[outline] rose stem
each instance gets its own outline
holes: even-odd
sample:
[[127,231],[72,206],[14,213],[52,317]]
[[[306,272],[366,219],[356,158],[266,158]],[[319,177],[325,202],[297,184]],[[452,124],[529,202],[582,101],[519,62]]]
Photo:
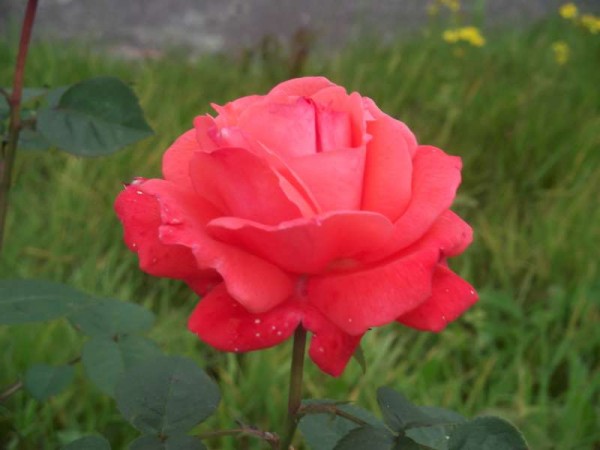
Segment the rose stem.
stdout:
[[22,28],[17,58],[15,68],[12,91],[9,99],[10,117],[9,122],[8,139],[2,142],[0,149],[0,250],[1,252],[8,204],[8,198],[11,181],[11,175],[21,127],[20,118],[20,109],[23,86],[25,64],[26,60],[36,12],[38,3],[38,0],[28,0]]
[[297,414],[301,405],[302,387],[303,370],[306,342],[306,331],[300,324],[294,333],[294,338],[290,379],[288,410],[285,427],[285,431],[281,443],[280,450],[288,450],[294,436],[297,426],[299,418]]

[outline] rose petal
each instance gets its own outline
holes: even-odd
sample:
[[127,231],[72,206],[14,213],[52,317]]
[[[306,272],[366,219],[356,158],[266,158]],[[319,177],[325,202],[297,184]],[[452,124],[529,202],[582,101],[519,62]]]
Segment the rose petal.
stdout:
[[251,221],[228,217],[215,219],[208,224],[207,229],[212,236],[221,241],[244,249],[273,263],[287,271],[298,273],[319,273],[336,264],[348,266],[356,265],[366,254],[376,253],[388,243],[393,230],[393,224],[383,216],[378,214],[360,211],[342,211],[324,214],[310,219],[298,219],[273,226],[262,225]]
[[281,179],[273,169],[262,160],[246,150],[238,148],[221,148],[209,154],[203,153],[196,153],[191,163],[190,168],[195,189],[198,194],[216,206],[226,215],[258,221],[268,224],[276,224],[283,221],[301,217],[302,213],[299,207],[290,199],[289,194],[293,189],[290,185],[286,185],[287,194],[280,186]]
[[154,197],[146,194],[139,189],[144,183],[138,182],[125,188],[118,196],[115,202],[115,210],[124,227],[124,239],[130,250],[138,254],[140,269],[154,276],[160,276],[179,279],[194,277],[200,272],[193,255],[190,249],[179,245],[166,245],[159,240],[159,227],[161,223],[160,212],[158,203]]
[[341,330],[313,308],[306,308],[302,323],[304,327],[313,333],[311,338],[309,350],[309,356],[318,367],[325,372],[335,377],[340,376],[360,342],[362,335],[356,336],[351,336]]
[[271,168],[278,178],[280,187],[289,199],[297,206],[304,216],[311,216],[320,212],[320,208],[304,182],[292,171],[287,163],[278,155],[263,145],[251,139],[239,127],[226,127],[212,133],[215,144],[221,147],[233,147],[244,148],[259,158],[265,161]]
[[239,126],[246,133],[285,159],[316,153],[317,135],[316,137],[315,110],[311,101],[299,97],[294,103],[287,104],[279,103],[256,103],[245,110],[239,117]]
[[431,297],[416,308],[409,312],[400,316],[397,320],[404,325],[421,330],[438,332],[444,329],[448,324],[456,319],[479,299],[473,287],[443,264],[437,264],[433,279],[433,288]]
[[351,148],[325,152],[287,160],[289,167],[305,184],[318,203],[322,211],[343,210],[356,210],[360,209],[365,153],[365,148]]
[[412,310],[431,295],[431,279],[434,267],[439,259],[439,250],[434,248],[424,248],[410,254],[400,256],[393,260],[367,270],[310,277],[307,283],[307,299],[325,316],[345,332],[354,336],[362,334],[371,327],[387,324],[406,312]]
[[403,214],[411,198],[412,168],[410,141],[406,136],[405,128],[400,122],[386,117],[367,123],[367,132],[372,136],[372,140],[368,143],[362,197],[362,209],[378,212],[387,216],[390,220],[394,221]]
[[[358,93],[354,92],[348,95],[345,89],[339,86],[332,86],[319,91],[312,96],[312,98],[319,110],[343,112],[347,115],[350,127],[347,134],[348,143],[343,147],[358,147],[366,143],[365,134],[365,122],[364,111],[362,105],[362,98]],[[326,135],[333,131],[340,132],[337,130],[327,130],[332,125],[325,114],[319,119],[319,128],[322,135]],[[335,149],[335,146],[330,146],[329,149]],[[343,146],[338,144],[338,148]]]
[[163,155],[162,166],[163,175],[166,180],[170,181],[184,189],[193,189],[190,174],[189,164],[195,152],[200,150],[200,146],[197,139],[197,130],[189,130],[179,137],[167,150]]
[[292,335],[300,322],[302,314],[290,301],[265,312],[257,314],[249,312],[228,293],[224,283],[216,287],[198,303],[189,319],[188,325],[189,329],[205,342],[222,351],[243,352],[271,347],[284,341]]
[[139,187],[146,193],[156,198],[160,206],[162,224],[159,229],[160,240],[165,244],[180,245],[191,249],[199,269],[215,269],[227,284],[229,292],[251,312],[257,313],[269,310],[289,297],[294,287],[293,278],[271,263],[232,246],[216,241],[207,235],[205,228],[207,222],[217,216],[210,204],[194,193],[183,191],[163,180],[149,180]]
[[428,146],[419,146],[413,162],[412,198],[405,212],[394,224],[395,232],[387,252],[380,256],[392,255],[414,243],[425,234],[441,214],[450,207],[461,179],[460,171],[462,166],[460,158],[448,155],[439,149]]
[[451,210],[447,210],[439,216],[425,236],[419,240],[417,245],[424,246],[431,246],[439,248],[442,256],[447,257],[451,257],[460,254],[469,246],[473,239],[473,232],[471,227],[463,220]]
[[335,85],[324,77],[303,77],[282,82],[273,88],[268,95],[269,99],[274,100],[291,96],[310,97],[323,89]]

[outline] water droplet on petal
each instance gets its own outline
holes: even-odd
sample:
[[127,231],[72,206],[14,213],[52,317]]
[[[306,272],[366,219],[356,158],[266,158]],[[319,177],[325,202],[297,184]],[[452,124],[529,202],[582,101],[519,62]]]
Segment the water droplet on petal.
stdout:
[[137,189],[136,194],[140,195],[143,195],[143,192],[139,190],[138,191]]
[[261,336],[261,332],[260,334],[259,332],[255,334],[256,337],[260,337]]
[[282,335],[282,332],[281,331],[277,331],[277,335],[280,336]]
[[255,319],[254,322],[256,324],[260,324],[261,322],[261,320],[259,319]]

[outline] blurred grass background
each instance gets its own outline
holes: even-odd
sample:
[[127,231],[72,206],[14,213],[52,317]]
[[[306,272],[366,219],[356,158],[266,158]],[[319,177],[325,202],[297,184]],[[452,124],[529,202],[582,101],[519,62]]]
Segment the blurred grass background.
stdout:
[[[243,95],[266,91],[275,83],[289,77],[289,70],[321,75],[374,99],[382,109],[407,123],[422,141],[464,158],[463,183],[454,207],[476,230],[473,247],[450,264],[481,292],[481,302],[441,334],[426,334],[393,325],[370,332],[363,343],[368,369],[365,375],[353,361],[340,379],[329,378],[308,363],[305,396],[349,400],[375,411],[375,386],[390,385],[417,403],[444,406],[468,415],[491,413],[505,417],[521,428],[533,449],[600,450],[600,286],[598,248],[600,232],[600,38],[559,19],[549,19],[520,30],[505,29],[489,34],[483,48],[451,46],[440,38],[441,30],[430,28],[428,33],[394,43],[361,42],[333,56],[312,54],[299,66],[284,52],[251,51],[242,58],[207,56],[192,62],[176,51],[159,59],[129,62],[111,59],[79,47],[39,43],[31,50],[26,73],[27,86],[59,86],[97,75],[114,75],[131,82],[157,135],[106,159],[81,159],[58,152],[21,152],[16,163],[5,249],[0,265],[1,278],[42,278],[64,282],[94,294],[134,301],[152,309],[159,318],[151,334],[168,353],[192,356],[218,378],[224,397],[217,416],[197,429],[231,428],[235,418],[266,429],[281,430],[288,379],[289,345],[239,357],[219,354],[200,344],[186,329],[187,317],[197,300],[181,283],[151,278],[138,271],[136,257],[126,250],[112,204],[123,183],[137,176],[159,176],[162,152],[181,133],[191,127],[193,117],[209,111],[209,102],[223,103]],[[107,436],[115,449],[124,448],[137,434],[121,420],[114,404],[80,375],[74,388],[42,404],[20,392],[0,407],[0,442],[7,450],[51,449],[94,430]],[[0,388],[12,382],[32,363],[62,363],[77,355],[83,340],[64,321],[48,324],[0,328]],[[17,41],[0,43],[0,86],[10,86]],[[569,61],[558,65],[550,48],[557,39],[569,45]],[[211,448],[239,449],[241,444],[225,439],[208,443]],[[263,444],[250,440],[248,448],[266,448]]]

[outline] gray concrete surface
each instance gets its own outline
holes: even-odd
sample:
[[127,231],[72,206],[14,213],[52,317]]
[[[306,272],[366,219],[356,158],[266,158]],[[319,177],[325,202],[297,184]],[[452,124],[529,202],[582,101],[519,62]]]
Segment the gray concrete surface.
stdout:
[[[426,0],[40,0],[35,35],[36,39],[78,40],[126,56],[151,56],[173,47],[184,47],[192,54],[219,51],[227,51],[256,46],[263,36],[270,35],[286,40],[301,27],[311,32],[323,48],[335,48],[366,34],[384,39],[415,29],[426,20]],[[486,25],[501,23],[518,25],[555,11],[559,2],[552,0],[462,0],[466,9],[471,10],[479,5],[484,7]],[[0,36],[6,36],[7,31],[21,20],[26,0],[0,0]],[[578,2],[598,11],[600,0],[588,0]]]

